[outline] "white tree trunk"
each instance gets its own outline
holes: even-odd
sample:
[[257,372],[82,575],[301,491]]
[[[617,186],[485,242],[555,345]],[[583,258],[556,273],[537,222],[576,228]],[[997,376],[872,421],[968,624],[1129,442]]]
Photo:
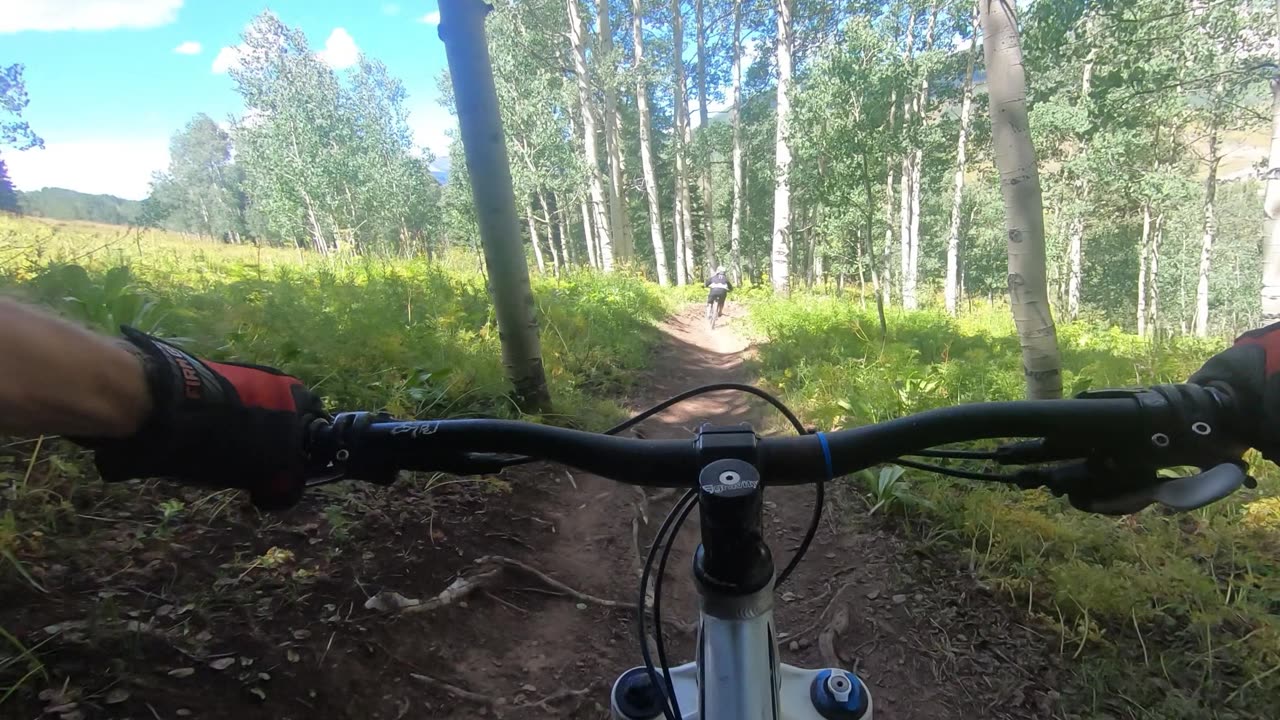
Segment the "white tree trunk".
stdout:
[[614,266],[613,247],[608,218],[608,202],[601,173],[596,140],[595,116],[592,111],[593,91],[586,59],[586,30],[578,5],[578,0],[567,0],[570,44],[581,112],[585,161],[587,165],[589,188],[589,204],[594,226],[594,238],[598,246],[599,267],[606,272],[611,272]]
[[677,284],[696,281],[696,272],[692,257],[693,238],[689,189],[688,191],[687,144],[690,136],[683,54],[684,37],[683,32],[683,21],[680,0],[671,0],[672,19],[673,67],[673,110],[675,125],[673,136],[673,144],[675,164],[675,208],[677,271]]
[[[696,29],[696,60],[697,88],[699,103],[700,132],[706,132],[709,123],[706,60],[706,31],[704,15],[704,0],[694,0]],[[717,254],[715,241],[713,220],[714,216],[710,158],[701,158],[699,183],[703,204],[704,266],[709,271],[717,265]]]
[[[892,295],[892,258],[895,186],[895,164],[891,155],[887,155],[886,162],[885,231],[880,267],[882,274],[882,282],[881,289],[883,305],[890,305]],[[891,94],[890,103],[890,114],[888,122],[888,129],[891,134],[895,125],[896,103],[896,90]]]
[[665,286],[670,284],[662,226],[659,192],[653,159],[651,119],[643,44],[643,0],[631,0],[632,16],[632,32],[634,59],[633,71],[636,77],[636,94],[639,119],[641,164],[647,202],[650,232],[659,284]]
[[1148,303],[1148,319],[1147,324],[1148,334],[1159,337],[1159,324],[1160,318],[1159,311],[1160,303],[1159,267],[1160,249],[1163,238],[1164,218],[1163,214],[1158,214],[1155,218],[1148,263],[1148,277],[1147,281]]
[[789,140],[790,130],[790,100],[789,96],[792,80],[792,25],[790,0],[777,0],[777,26],[778,32],[776,56],[777,63],[775,176],[771,261],[772,283],[775,292],[787,293],[789,289],[789,264],[791,221],[790,188],[790,168],[792,159]]
[[503,365],[514,390],[516,405],[529,412],[546,412],[552,409],[541,356],[536,310],[521,240],[510,168],[484,29],[485,5],[473,0],[441,0],[439,6],[448,65],[453,79],[460,132],[485,259],[501,343]]
[[[904,286],[908,286],[912,309],[918,307],[918,296],[917,291],[919,274],[918,269],[921,240],[920,235],[920,226],[923,156],[922,139],[917,135],[913,141],[911,168],[909,235],[908,272]],[[928,74],[926,69],[914,102],[914,115],[918,129],[922,129],[926,120],[929,83]],[[931,6],[929,20],[927,24],[924,51],[927,53],[932,51],[938,14],[938,4],[936,0]]]
[[[1067,313],[1069,319],[1073,320],[1079,317],[1083,259],[1083,245],[1086,223],[1084,214],[1089,193],[1089,179],[1086,170],[1075,182],[1076,192],[1074,215],[1069,227]],[[1091,82],[1097,50],[1091,46],[1083,66],[1081,89],[1081,105],[1085,110],[1087,121],[1091,89]],[[1087,17],[1084,21],[1086,42],[1090,42],[1092,23],[1092,17]],[[1082,137],[1079,141],[1079,157],[1083,158],[1088,152],[1087,140]]]
[[609,0],[597,0],[597,26],[601,59],[608,64],[603,90],[604,102],[602,118],[609,171],[609,180],[607,197],[613,260],[619,263],[627,263],[633,259],[634,251],[628,241],[631,235],[625,228],[626,222],[622,195],[624,191],[623,166],[617,107],[617,89],[613,79],[616,72],[616,63],[613,56],[613,44]]
[[741,283],[741,236],[743,219],[744,189],[744,175],[743,138],[741,114],[742,54],[741,29],[741,0],[733,0],[733,35],[731,93],[732,117],[732,155],[733,193],[730,232],[730,269],[732,278],[735,283]]
[[1152,223],[1151,206],[1149,201],[1143,201],[1143,226],[1139,249],[1139,269],[1137,287],[1137,333],[1144,338],[1147,334],[1147,284],[1148,262],[1150,256]]
[[534,217],[531,211],[525,214],[530,235],[530,242],[532,246],[535,258],[537,269],[540,274],[545,274],[546,270],[544,256],[541,248]]
[[1195,311],[1191,332],[1200,337],[1208,336],[1209,328],[1209,277],[1211,268],[1212,252],[1217,230],[1216,201],[1217,172],[1219,163],[1219,125],[1217,115],[1218,109],[1215,107],[1210,110],[1213,114],[1209,128],[1208,173],[1205,181],[1204,192],[1202,239],[1199,263]]
[[957,145],[957,161],[953,184],[953,195],[948,234],[945,287],[944,291],[946,311],[954,317],[958,311],[958,277],[960,236],[967,155],[967,142],[973,95],[973,83],[976,49],[978,45],[978,23],[976,13],[973,19],[972,41],[967,56],[967,63],[960,114],[960,124]]
[[597,219],[596,214],[592,211],[590,201],[588,197],[584,196],[581,203],[581,209],[583,220],[584,239],[588,256],[589,265],[594,269],[600,269],[596,255],[596,247],[593,228]]
[[1043,206],[1035,149],[1030,136],[1026,103],[1026,87],[1014,0],[979,0],[983,34],[995,162],[1000,174],[1008,243],[1008,282],[1011,308],[1020,341],[1028,397],[1034,399],[1059,398],[1062,393],[1061,360],[1047,292]]
[[[1262,250],[1262,284],[1261,299],[1262,319],[1265,325],[1280,321],[1280,77],[1271,79],[1272,105],[1272,130],[1264,202],[1265,223]],[[1276,6],[1273,58],[1280,63],[1280,0],[1276,0]]]

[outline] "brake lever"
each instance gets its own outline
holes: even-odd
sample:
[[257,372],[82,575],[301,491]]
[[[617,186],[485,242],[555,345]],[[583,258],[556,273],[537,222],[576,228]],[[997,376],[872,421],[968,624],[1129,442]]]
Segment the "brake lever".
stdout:
[[1221,462],[1209,469],[1191,476],[1162,480],[1153,477],[1150,483],[1108,495],[1093,493],[1085,489],[1087,485],[1096,485],[1099,481],[1087,462],[1075,463],[1051,471],[1052,479],[1044,484],[1057,495],[1066,494],[1073,507],[1088,512],[1113,516],[1133,514],[1155,503],[1176,511],[1184,512],[1201,508],[1225,498],[1243,486],[1256,487],[1256,481],[1246,473],[1244,463],[1237,461]]

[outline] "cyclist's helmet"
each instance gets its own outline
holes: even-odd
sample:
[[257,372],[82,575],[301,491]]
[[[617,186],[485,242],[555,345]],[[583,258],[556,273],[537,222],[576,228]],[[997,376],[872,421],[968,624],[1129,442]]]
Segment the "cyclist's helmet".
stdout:
[[721,265],[716,267],[715,272],[717,274],[721,274],[725,272],[725,268]]

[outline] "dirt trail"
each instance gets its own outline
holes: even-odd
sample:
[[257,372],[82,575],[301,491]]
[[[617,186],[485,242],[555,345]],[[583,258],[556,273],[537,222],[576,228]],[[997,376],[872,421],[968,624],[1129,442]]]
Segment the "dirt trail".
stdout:
[[[263,517],[225,505],[208,520],[159,527],[138,522],[139,508],[182,493],[191,507],[210,500],[197,490],[134,483],[83,515],[83,522],[66,531],[67,565],[28,561],[47,594],[21,583],[8,585],[0,626],[39,650],[44,674],[0,711],[4,717],[123,718],[246,720],[277,718],[605,718],[610,685],[619,673],[640,663],[632,612],[551,592],[545,582],[509,571],[493,587],[427,613],[389,614],[363,608],[367,597],[382,590],[426,600],[475,570],[477,557],[500,554],[536,567],[573,588],[600,598],[634,602],[638,593],[639,550],[646,547],[676,494],[649,493],[547,465],[510,472],[510,492],[493,482],[404,482],[383,490],[351,484],[308,496],[296,511]],[[1024,625],[1020,615],[974,582],[966,568],[944,557],[931,557],[865,513],[865,502],[839,481],[833,484],[818,535],[803,565],[779,592],[777,611],[783,660],[802,666],[840,665],[857,670],[872,688],[878,720],[930,720],[948,718],[1043,718],[1057,716],[1058,637]],[[707,332],[700,306],[690,306],[666,323],[635,410],[700,384],[751,380],[740,306],[729,304],[725,324]],[[771,427],[759,401],[742,394],[718,393],[686,402],[640,426],[645,437],[687,438],[702,421]],[[788,560],[809,522],[813,492],[806,487],[769,490],[766,496],[768,536],[779,567]],[[676,543],[665,594],[668,617],[688,621],[696,617],[688,560],[697,537],[695,512]],[[673,663],[686,661],[693,649],[689,632],[668,628]],[[359,508],[359,523],[344,518],[335,508]]]
[[[904,540],[862,518],[861,501],[836,489],[808,557],[780,593],[777,612],[784,661],[804,666],[841,665],[857,669],[873,691],[879,720],[972,717],[1047,717],[1053,713],[1053,672],[1048,645],[1057,643],[1026,627],[964,574],[944,562],[914,555]],[[527,614],[490,602],[474,621],[502,629],[457,652],[455,671],[471,689],[487,679],[506,686],[503,696],[519,695],[521,685],[532,685],[540,693],[592,687],[574,707],[560,706],[555,714],[599,718],[607,709],[607,689],[619,672],[640,663],[631,614],[561,600],[546,602]],[[552,542],[529,561],[581,590],[605,597],[634,600],[638,587],[632,523],[639,508],[647,508],[649,526],[642,526],[640,545],[644,548],[675,496],[651,500],[638,491],[590,476],[569,477],[560,470],[561,482],[538,502],[538,511],[557,523]],[[708,333],[700,306],[690,306],[663,325],[664,343],[655,353],[652,370],[634,404],[638,410],[691,387],[716,382],[751,382],[745,362],[751,348],[739,329],[743,310],[732,303],[727,309],[728,322]],[[702,422],[764,424],[764,404],[744,394],[718,393],[686,401],[640,427],[645,438],[687,438]],[[771,540],[778,566],[786,562],[805,531],[812,511],[812,488],[772,489],[766,497]],[[667,617],[695,618],[695,598],[688,575],[688,559],[697,537],[695,512],[684,530],[669,568]],[[689,659],[691,636],[670,630],[676,663]]]

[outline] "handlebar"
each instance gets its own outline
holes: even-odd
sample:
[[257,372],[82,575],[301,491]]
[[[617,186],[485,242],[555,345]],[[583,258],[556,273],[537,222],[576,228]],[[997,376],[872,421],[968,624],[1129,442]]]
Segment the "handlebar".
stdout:
[[[1161,484],[1156,469],[1189,464],[1206,469],[1233,464],[1239,477],[1231,491],[1247,480],[1238,460],[1235,403],[1229,387],[1188,385],[1091,392],[1066,400],[974,403],[932,410],[890,421],[823,434],[758,438],[752,458],[764,485],[794,485],[832,479],[928,448],[953,443],[1000,438],[1034,438],[1000,447],[994,461],[1009,465],[1076,460],[1056,467],[1021,471],[1009,480],[1022,487],[1042,486],[1079,498],[1114,497]],[[315,421],[308,430],[307,446],[313,473],[390,483],[398,470],[440,471],[463,475],[493,473],[512,463],[501,456],[513,454],[560,463],[617,481],[640,486],[689,488],[697,484],[704,435],[684,440],[639,440],[517,421],[487,419],[398,421],[367,413],[342,413],[331,422]],[[1099,513],[1118,508],[1091,503]]]

